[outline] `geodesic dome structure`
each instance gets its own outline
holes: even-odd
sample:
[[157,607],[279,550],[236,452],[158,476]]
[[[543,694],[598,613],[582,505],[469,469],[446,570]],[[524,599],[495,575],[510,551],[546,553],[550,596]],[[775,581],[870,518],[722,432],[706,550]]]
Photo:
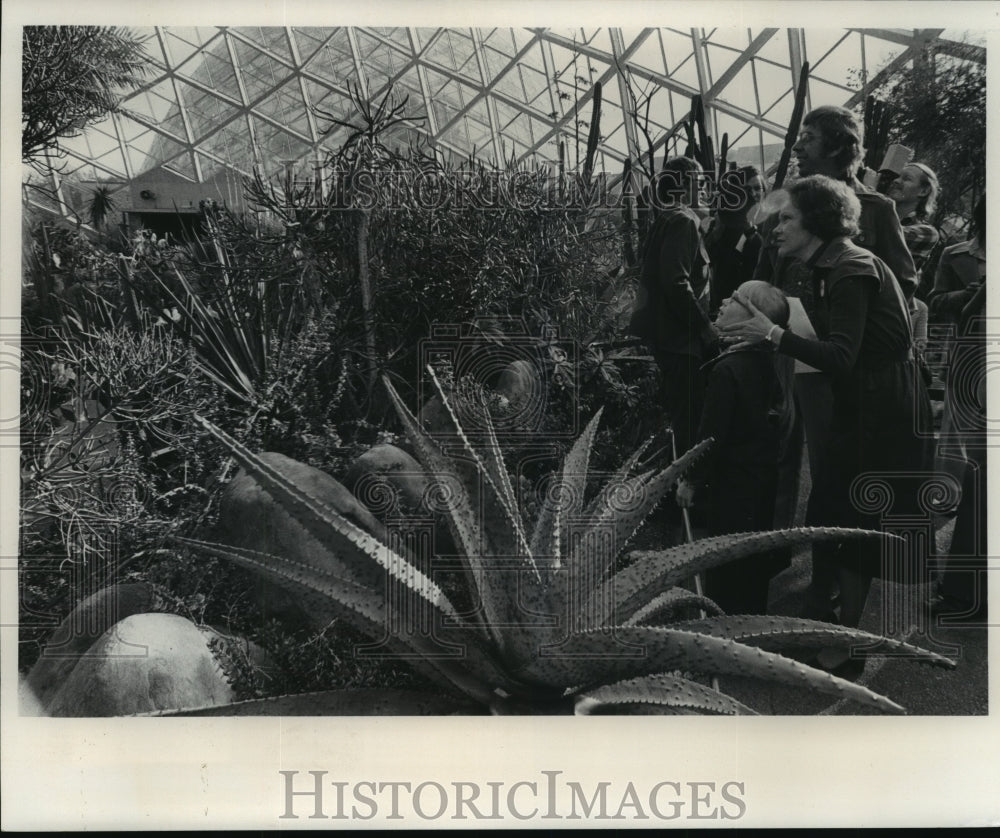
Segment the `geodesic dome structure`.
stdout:
[[[160,27],[135,31],[146,38],[153,71],[141,87],[124,98],[122,111],[61,144],[66,156],[50,174],[49,192],[25,191],[29,204],[55,213],[85,217],[86,197],[101,183],[115,196],[148,178],[171,180],[170,201],[194,203],[201,184],[212,184],[213,198],[237,201],[242,178],[255,169],[270,175],[290,166],[307,167],[343,142],[347,130],[333,121],[352,119],[351,85],[375,100],[390,91],[399,100],[406,99],[405,118],[394,130],[393,143],[421,142],[443,157],[556,163],[562,143],[567,167],[578,166],[589,128],[595,84],[601,82],[603,101],[595,169],[618,176],[625,160],[649,149],[682,153],[684,136],[679,127],[688,114],[693,93],[703,96],[708,126],[717,144],[727,134],[731,160],[767,167],[777,159],[788,124],[801,65],[810,62],[807,108],[823,104],[856,105],[883,79],[903,65],[939,54],[984,63],[986,50],[976,35],[943,29],[671,29],[391,28],[293,27]],[[117,205],[141,203],[138,190]]]

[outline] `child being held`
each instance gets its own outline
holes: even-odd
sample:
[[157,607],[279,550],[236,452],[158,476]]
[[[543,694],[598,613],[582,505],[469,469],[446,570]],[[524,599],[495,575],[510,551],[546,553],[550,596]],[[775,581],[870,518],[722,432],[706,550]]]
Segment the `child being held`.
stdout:
[[[738,346],[727,350],[711,362],[705,398],[696,440],[712,437],[716,441],[677,487],[677,503],[688,508],[697,503],[704,511],[710,535],[773,529],[780,450],[792,426],[791,358],[777,354],[769,341],[751,346]],[[705,593],[728,614],[766,614],[769,579],[789,564],[786,553],[752,555],[707,571]],[[790,307],[782,292],[767,282],[751,281],[741,284],[734,295],[748,299],[777,324],[787,329]],[[733,297],[722,302],[716,323],[716,327],[738,323],[749,318],[752,313]]]

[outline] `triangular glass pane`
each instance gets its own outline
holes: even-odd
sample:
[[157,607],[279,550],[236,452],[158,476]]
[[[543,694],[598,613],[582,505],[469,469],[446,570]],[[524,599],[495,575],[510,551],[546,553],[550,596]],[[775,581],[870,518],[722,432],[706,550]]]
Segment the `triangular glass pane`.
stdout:
[[282,122],[285,126],[308,137],[309,133],[308,121],[305,116],[306,110],[298,80],[294,79],[271,91],[267,98],[258,103],[254,108],[254,112],[262,114]]
[[518,78],[525,102],[532,104],[538,109],[543,109],[547,112],[551,110],[552,103],[549,94],[549,86],[544,73],[526,66],[520,66],[518,70]]
[[383,73],[391,74],[400,67],[402,61],[398,54],[390,47],[368,34],[363,30],[357,28],[356,33],[359,55],[366,72],[372,67]]
[[264,92],[285,81],[291,74],[289,68],[274,60],[246,42],[233,38],[233,44],[240,66],[240,70],[248,96],[252,102]]
[[291,63],[292,59],[286,31],[284,27],[239,27],[236,31],[254,43],[271,53],[280,61]]
[[445,31],[421,52],[420,59],[451,70],[457,70],[464,66],[473,54],[472,44],[468,37],[458,37],[454,31]]
[[303,64],[307,64],[331,37],[335,37],[338,30],[336,27],[292,27],[292,36],[297,45],[299,57]]
[[169,62],[172,68],[176,69],[181,67],[200,51],[203,45],[219,35],[219,30],[212,28],[182,27],[168,27],[163,30],[163,42],[169,56]]
[[184,71],[178,73],[179,76],[193,79],[213,89],[223,95],[238,102],[240,98],[239,85],[225,44],[220,42],[217,48],[212,48],[204,52],[200,63],[194,62],[189,62]]
[[333,36],[330,42],[315,52],[305,65],[305,70],[322,79],[335,80],[343,85],[349,79],[356,79],[356,67],[343,29]]
[[409,37],[406,29],[398,27],[374,27],[370,30],[385,40],[391,41],[408,50],[410,50]]
[[443,35],[447,30],[435,28],[429,28],[419,27],[414,30],[418,50],[426,49],[430,44]]
[[856,62],[857,68],[861,67],[860,35],[845,32],[844,30],[809,29],[804,31],[806,47],[805,58],[809,60],[812,69],[830,72],[834,75],[843,75],[844,69],[843,64],[836,60],[838,56],[843,60]]
[[241,112],[239,108],[199,89],[191,87],[178,79],[178,88],[184,103],[184,108],[189,120],[193,136],[197,140],[218,126],[238,117]]
[[167,137],[160,135],[152,145],[148,157],[137,169],[135,175],[154,168],[164,162],[187,153],[185,147]]
[[516,50],[514,30],[505,28],[498,28],[487,31],[482,31],[482,44],[500,53],[508,56],[512,56]]
[[179,175],[191,181],[197,181],[192,154],[186,151],[184,153],[162,164],[162,168]]
[[124,103],[125,108],[158,123],[172,110],[176,110],[177,104],[173,86],[167,79],[156,84],[138,96],[127,99]]

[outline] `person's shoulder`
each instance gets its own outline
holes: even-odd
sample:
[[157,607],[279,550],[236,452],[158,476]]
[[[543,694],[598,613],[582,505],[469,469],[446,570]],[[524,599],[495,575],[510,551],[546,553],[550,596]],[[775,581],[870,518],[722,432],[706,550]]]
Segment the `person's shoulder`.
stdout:
[[684,228],[693,228],[696,232],[700,230],[701,226],[701,218],[692,210],[685,206],[680,205],[668,207],[662,210],[657,217],[656,224],[661,227]]
[[815,263],[815,267],[823,269],[836,269],[838,273],[860,272],[869,273],[875,273],[875,256],[869,251],[859,246],[846,237],[835,239],[828,244]]
[[881,216],[888,218],[891,214],[893,220],[898,223],[898,218],[895,211],[895,202],[886,196],[873,190],[856,193],[862,208],[867,208]]
[[832,289],[840,280],[850,277],[855,278],[866,278],[872,280],[881,287],[885,266],[875,255],[846,238],[836,239],[828,245],[815,264],[816,269],[826,269],[825,281],[828,289]]
[[973,243],[970,239],[969,240],[946,246],[942,252],[942,259],[956,257],[954,256],[968,255],[972,253]]
[[[723,377],[730,378],[734,381],[741,381],[745,379],[745,370],[761,362],[761,358],[765,357],[763,353],[755,348],[755,347],[735,350],[730,350],[722,353],[712,362],[711,373]],[[770,357],[770,351],[766,357]]]

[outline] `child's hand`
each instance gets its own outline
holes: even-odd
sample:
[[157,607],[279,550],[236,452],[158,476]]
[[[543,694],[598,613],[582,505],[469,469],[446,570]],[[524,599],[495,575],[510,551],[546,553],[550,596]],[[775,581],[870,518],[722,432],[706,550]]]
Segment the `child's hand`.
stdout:
[[691,508],[694,504],[695,489],[693,485],[682,478],[678,483],[676,493],[676,501],[679,506],[683,508]]

